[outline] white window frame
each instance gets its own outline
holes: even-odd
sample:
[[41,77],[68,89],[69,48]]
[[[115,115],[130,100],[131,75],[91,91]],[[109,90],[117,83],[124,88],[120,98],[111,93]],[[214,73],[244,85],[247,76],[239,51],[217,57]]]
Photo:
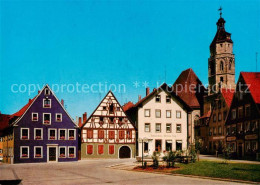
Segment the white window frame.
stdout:
[[[51,113],[43,113],[43,119],[42,117],[43,121],[43,124],[47,125],[51,125]],[[49,124],[45,123],[44,122],[44,115],[48,115],[46,114],[50,115],[50,123]]]
[[[68,158],[76,158],[76,147],[74,146],[68,146],[68,153],[67,151],[68,155]],[[69,154],[70,156],[69,151],[70,147],[71,148],[74,148],[74,157],[70,157]]]
[[[34,128],[34,140],[43,140],[43,128]],[[41,139],[36,139],[36,130],[41,130]]]
[[[67,147],[65,146],[59,146],[59,152],[58,150],[59,154],[58,158],[67,158]],[[61,147],[62,148],[66,149],[65,150],[65,156],[64,157],[60,157],[61,153],[60,152]]]
[[[144,109],[144,117],[150,117],[151,116],[151,112],[150,109]],[[148,116],[146,115],[147,111],[149,115]]]
[[[69,129],[68,130],[68,135],[67,133],[68,137],[67,139],[70,140],[76,140],[76,129]],[[74,139],[70,139],[69,136],[69,134],[70,130],[73,130],[74,132]]]
[[[32,112],[32,115],[31,120],[34,121],[38,121],[39,118],[38,113],[34,112]],[[33,119],[33,115],[36,114],[37,115],[37,119],[35,120]]]
[[[172,116],[172,111],[170,110],[166,110],[166,118],[171,118]],[[168,116],[168,112],[170,115],[171,116]]]
[[[20,146],[20,158],[24,159],[28,159],[30,156],[29,146]],[[27,148],[28,152],[28,156],[26,157],[22,157],[22,150],[23,148]]]
[[[170,123],[166,123],[166,133],[172,133],[172,124]],[[170,131],[167,131],[167,125],[170,125]]]
[[[48,140],[57,140],[57,129],[53,128],[49,128],[48,131]],[[50,132],[51,130],[55,130],[55,139],[50,139]]]
[[50,100],[50,107],[45,107],[44,104],[44,100],[48,99],[46,98],[43,98],[43,108],[51,108],[52,107],[52,103],[51,99],[48,98],[49,102]]
[[[41,146],[34,146],[34,158],[43,158],[43,147]],[[41,148],[41,157],[36,157],[36,148]]]
[[[50,95],[50,89],[49,88],[45,88],[44,91],[45,96],[46,95]],[[46,91],[47,89],[49,93],[46,93]]]
[[[62,122],[62,113],[56,113],[55,116],[55,121],[58,122]],[[57,116],[60,115],[61,119],[60,121],[57,120]]]
[[[29,140],[30,138],[30,129],[28,128],[21,128],[20,133],[20,140]],[[28,130],[28,136],[27,134],[28,138],[29,139],[22,139],[22,130]]]
[[59,129],[58,133],[59,131],[58,136],[58,140],[62,140],[64,139],[60,139],[60,132],[61,130],[65,130],[65,136],[64,140],[67,140],[67,129]]
[[[181,111],[177,110],[176,113],[176,118],[181,119],[181,115]],[[178,116],[178,112],[180,115],[180,116]]]
[[[143,124],[145,125],[144,130],[146,132],[151,132],[151,125],[152,124],[148,123]],[[149,125],[149,131],[146,131],[146,125]]]
[[[159,109],[155,109],[155,117],[157,118],[161,118],[162,114],[161,116],[161,110]],[[158,111],[160,114],[160,116],[157,116]]]

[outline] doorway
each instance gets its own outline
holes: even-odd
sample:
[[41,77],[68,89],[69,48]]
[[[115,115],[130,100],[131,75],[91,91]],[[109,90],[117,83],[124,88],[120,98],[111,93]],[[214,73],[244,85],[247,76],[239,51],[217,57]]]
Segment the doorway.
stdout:
[[57,152],[57,147],[55,146],[48,146],[48,152],[47,161],[50,162],[57,162],[58,161]]

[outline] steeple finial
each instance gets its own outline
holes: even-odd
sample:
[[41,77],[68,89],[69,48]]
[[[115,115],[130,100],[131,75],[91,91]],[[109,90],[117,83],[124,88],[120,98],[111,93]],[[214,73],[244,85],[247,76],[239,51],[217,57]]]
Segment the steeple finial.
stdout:
[[221,7],[217,10],[220,12],[220,19],[222,16],[222,7],[220,6]]

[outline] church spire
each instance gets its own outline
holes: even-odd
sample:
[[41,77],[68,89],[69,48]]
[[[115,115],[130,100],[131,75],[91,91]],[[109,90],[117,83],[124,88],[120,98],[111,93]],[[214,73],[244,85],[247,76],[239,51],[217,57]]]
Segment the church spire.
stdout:
[[217,23],[217,27],[219,31],[219,29],[224,29],[225,23],[225,21],[222,17],[222,8],[221,6],[218,10],[220,13],[220,17]]

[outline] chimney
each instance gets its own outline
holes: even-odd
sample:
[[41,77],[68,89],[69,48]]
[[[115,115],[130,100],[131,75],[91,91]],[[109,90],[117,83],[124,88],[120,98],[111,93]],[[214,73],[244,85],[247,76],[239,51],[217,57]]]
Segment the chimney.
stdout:
[[87,119],[87,113],[86,111],[83,115],[83,123],[85,123]]
[[138,101],[142,100],[141,99],[141,95],[138,96]]
[[78,122],[78,126],[81,127],[82,125],[82,119],[83,118],[79,117]]
[[62,98],[61,101],[62,106],[64,106],[64,100]]
[[29,102],[31,102],[31,99],[29,99]]
[[146,89],[146,96],[150,94],[150,88],[148,86]]

